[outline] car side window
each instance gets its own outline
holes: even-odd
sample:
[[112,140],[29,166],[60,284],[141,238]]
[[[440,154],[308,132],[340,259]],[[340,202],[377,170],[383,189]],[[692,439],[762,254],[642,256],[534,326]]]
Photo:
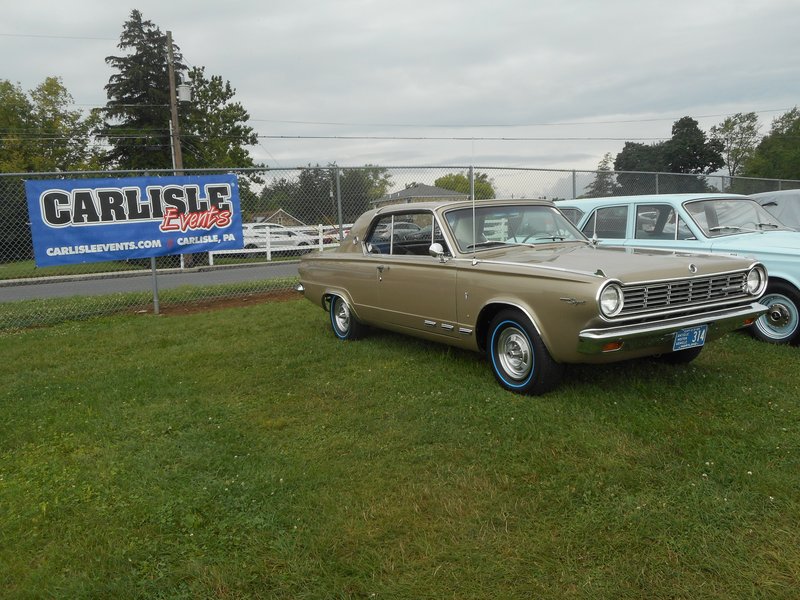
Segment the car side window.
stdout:
[[564,215],[572,224],[577,226],[580,220],[584,213],[585,212],[577,208],[561,208],[560,210]]
[[410,212],[383,216],[375,223],[365,241],[367,250],[371,254],[379,254],[397,256],[411,255],[428,256],[431,243],[438,242],[447,250],[447,245],[440,229],[433,216],[433,212]]
[[626,239],[628,206],[614,206],[612,207],[605,207],[596,209],[582,229],[582,233],[590,238],[594,235],[602,239]]
[[664,204],[656,205],[636,205],[636,217],[635,238],[645,240],[685,240],[696,239],[684,220],[677,214],[673,206]]

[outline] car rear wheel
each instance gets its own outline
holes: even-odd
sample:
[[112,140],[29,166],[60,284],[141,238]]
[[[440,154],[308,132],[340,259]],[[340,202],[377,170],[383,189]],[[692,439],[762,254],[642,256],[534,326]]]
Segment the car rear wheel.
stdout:
[[796,345],[800,344],[800,295],[793,287],[780,282],[769,284],[766,294],[758,301],[769,308],[767,313],[763,315],[751,326],[750,331],[754,337],[762,341],[777,344],[789,344]]
[[332,296],[330,300],[330,319],[333,330],[337,337],[343,340],[353,340],[362,337],[366,332],[366,326],[359,322],[355,317],[348,303],[341,296]]
[[563,366],[553,360],[537,332],[528,318],[517,310],[503,310],[494,317],[490,324],[487,337],[487,348],[493,373],[499,384],[506,389],[521,394],[538,395],[546,393],[557,386],[562,376]]

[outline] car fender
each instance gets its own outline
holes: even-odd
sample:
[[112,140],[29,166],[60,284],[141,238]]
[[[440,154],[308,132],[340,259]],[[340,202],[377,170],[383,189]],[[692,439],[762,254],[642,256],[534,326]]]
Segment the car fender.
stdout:
[[542,329],[539,318],[531,306],[526,303],[520,302],[519,299],[504,298],[500,297],[491,299],[483,305],[478,313],[475,325],[475,332],[477,345],[481,350],[485,350],[486,343],[486,336],[488,332],[489,323],[496,314],[502,310],[508,308],[516,309],[523,313],[531,323],[536,331],[542,339],[549,352],[551,347],[545,333]]

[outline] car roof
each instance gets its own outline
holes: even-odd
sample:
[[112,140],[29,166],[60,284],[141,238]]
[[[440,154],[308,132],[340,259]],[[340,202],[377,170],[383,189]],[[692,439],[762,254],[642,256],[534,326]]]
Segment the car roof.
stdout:
[[478,208],[495,205],[531,205],[554,206],[553,201],[542,199],[529,199],[521,198],[507,199],[497,198],[499,199],[479,200],[473,202],[468,200],[450,201],[445,200],[435,201],[430,201],[396,204],[387,205],[373,210],[377,214],[383,214],[387,212],[404,212],[420,210],[456,209],[467,208],[471,208],[473,205]]
[[652,194],[621,196],[613,196],[590,198],[579,198],[568,200],[560,200],[556,201],[556,206],[573,206],[578,207],[585,205],[639,202],[676,202],[680,203],[690,200],[713,199],[748,199],[749,197],[741,194],[723,193],[682,193],[678,194]]

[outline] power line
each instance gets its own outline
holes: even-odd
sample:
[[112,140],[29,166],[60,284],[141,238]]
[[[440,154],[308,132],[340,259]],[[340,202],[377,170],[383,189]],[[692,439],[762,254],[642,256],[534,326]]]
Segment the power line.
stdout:
[[118,41],[118,38],[93,37],[91,36],[75,36],[57,35],[35,34],[0,33],[0,37],[9,37],[32,38],[57,39],[84,40],[111,41]]
[[408,141],[528,141],[658,141],[670,138],[664,137],[653,137],[647,138],[635,137],[517,137],[499,136],[495,137],[485,136],[357,136],[315,136],[293,135],[258,135],[258,138],[271,139],[322,140],[355,140]]
[[[439,128],[443,129],[454,128],[464,129],[471,128],[540,127],[569,126],[622,124],[643,123],[652,122],[675,121],[677,117],[652,118],[609,120],[565,122],[506,123],[492,124],[425,124],[403,123],[364,123],[324,121],[287,120],[265,119],[250,119],[251,122],[261,122],[281,124],[329,126],[366,127],[376,127]],[[732,116],[737,113],[700,114],[692,118],[715,118]],[[757,114],[784,112],[791,110],[790,108],[781,108],[779,109],[768,109],[753,111]]]

